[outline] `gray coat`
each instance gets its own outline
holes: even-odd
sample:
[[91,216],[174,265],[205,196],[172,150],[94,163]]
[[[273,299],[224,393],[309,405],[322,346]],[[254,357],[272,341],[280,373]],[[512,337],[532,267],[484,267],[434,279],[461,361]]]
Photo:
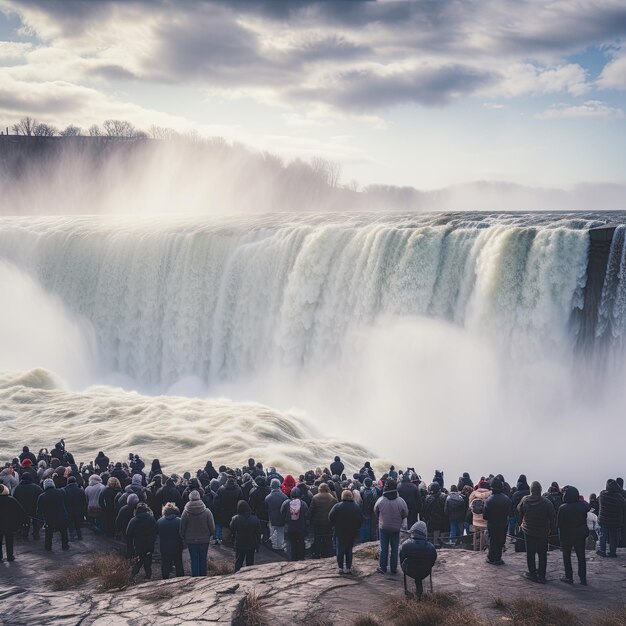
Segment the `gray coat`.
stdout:
[[271,493],[264,499],[268,509],[268,515],[270,524],[275,527],[283,527],[284,525],[283,517],[281,513],[281,509],[283,502],[289,498],[282,492],[280,488],[272,489]]

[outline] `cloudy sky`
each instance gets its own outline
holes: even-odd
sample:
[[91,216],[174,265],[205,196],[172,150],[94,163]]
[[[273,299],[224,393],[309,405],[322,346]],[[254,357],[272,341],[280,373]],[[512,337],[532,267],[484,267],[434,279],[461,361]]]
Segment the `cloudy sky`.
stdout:
[[0,126],[7,126],[26,114],[61,127],[70,123],[85,127],[108,118],[126,118],[144,129],[153,124],[221,136],[290,157],[319,155],[341,161],[344,181],[406,185],[429,189],[476,180],[509,181],[532,186],[568,187],[581,182],[626,183],[626,2],[622,0],[431,0],[415,2],[297,2],[98,1],[0,0]]

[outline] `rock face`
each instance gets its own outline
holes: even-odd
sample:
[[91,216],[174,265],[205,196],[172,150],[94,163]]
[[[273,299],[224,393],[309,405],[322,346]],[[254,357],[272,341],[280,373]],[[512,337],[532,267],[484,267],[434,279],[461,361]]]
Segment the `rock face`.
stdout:
[[[119,592],[98,592],[93,585],[66,592],[51,592],[46,587],[46,573],[28,571],[27,577],[11,576],[11,569],[20,561],[0,564],[0,625],[7,626],[37,625],[66,626],[146,626],[155,624],[178,626],[208,623],[231,624],[246,593],[254,590],[262,599],[267,623],[276,626],[311,623],[316,617],[326,619],[329,624],[350,624],[357,615],[369,612],[379,614],[386,597],[403,593],[402,576],[375,574],[376,562],[371,544],[356,549],[354,575],[338,575],[334,559],[312,560],[298,563],[276,562],[243,569],[237,574],[200,579],[187,577],[142,583]],[[433,576],[434,590],[455,593],[462,602],[486,618],[497,620],[501,616],[492,605],[497,596],[506,601],[518,596],[531,595],[567,608],[584,618],[604,607],[623,602],[626,595],[626,551],[622,550],[618,559],[604,559],[588,552],[588,587],[559,583],[562,567],[560,552],[552,552],[549,557],[548,584],[541,587],[520,577],[525,570],[525,554],[507,553],[505,566],[496,567],[485,564],[485,555],[462,550],[440,551]],[[49,559],[57,570],[65,559],[71,567],[70,554],[54,553]],[[46,565],[46,557],[39,554],[40,564]]]

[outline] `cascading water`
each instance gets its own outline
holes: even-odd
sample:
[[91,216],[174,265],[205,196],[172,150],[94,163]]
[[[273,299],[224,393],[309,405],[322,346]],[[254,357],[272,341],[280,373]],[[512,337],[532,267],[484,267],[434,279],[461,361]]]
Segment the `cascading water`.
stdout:
[[[387,457],[413,463],[417,445],[423,462],[437,465],[447,461],[424,447],[422,439],[445,437],[459,470],[474,469],[472,448],[463,441],[463,433],[492,432],[508,423],[513,432],[536,430],[546,437],[563,437],[567,426],[589,411],[570,364],[580,358],[573,316],[584,315],[590,228],[605,224],[617,214],[500,214],[458,213],[418,215],[271,215],[210,220],[197,218],[127,219],[99,217],[0,219],[0,259],[28,274],[74,316],[91,324],[97,355],[94,382],[117,383],[152,394],[171,391],[267,402],[284,410],[282,415],[256,407],[176,404],[166,397],[153,399],[86,390],[74,403],[65,392],[44,391],[48,410],[63,412],[60,401],[88,424],[93,409],[99,435],[114,443],[118,423],[129,446],[144,440],[132,434],[135,414],[157,420],[160,406],[167,424],[158,422],[160,435],[149,442],[153,450],[161,440],[201,461],[206,439],[227,457],[253,449],[252,441],[242,446],[235,433],[246,427],[261,441],[277,443],[277,459],[298,459],[299,446],[322,460],[336,448],[350,455],[345,443],[322,444],[291,409],[305,410],[320,432],[374,447]],[[625,326],[624,229],[619,227],[614,242],[596,332],[614,344],[621,342]],[[29,394],[9,392],[0,408],[19,418],[34,401]],[[513,464],[504,448],[490,451],[491,462],[513,473],[527,470]],[[227,424],[224,431],[200,429],[200,415],[216,413]],[[535,465],[548,471],[555,463],[543,457],[539,445]],[[573,437],[570,448],[584,454],[584,441]],[[72,419],[64,420],[64,433],[74,428]],[[76,427],[76,439],[87,441],[85,432]],[[617,419],[607,410],[606,424]],[[287,429],[283,438],[273,426]]]

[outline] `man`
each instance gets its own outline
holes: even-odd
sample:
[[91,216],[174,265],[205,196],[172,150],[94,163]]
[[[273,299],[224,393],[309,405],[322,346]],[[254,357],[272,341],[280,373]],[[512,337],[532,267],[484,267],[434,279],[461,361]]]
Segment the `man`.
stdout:
[[14,534],[21,526],[25,517],[25,513],[19,502],[9,494],[8,488],[4,485],[0,485],[0,563],[3,559],[2,547],[3,539],[6,547],[7,560],[12,563],[15,559],[14,554]]
[[75,476],[70,476],[67,481],[67,485],[63,490],[65,498],[65,505],[67,510],[68,516],[69,527],[72,534],[72,540],[82,540],[82,524],[87,511],[87,499],[84,490],[78,486]]
[[260,544],[261,536],[261,526],[258,517],[252,511],[249,504],[243,500],[238,502],[237,507],[237,513],[232,519],[230,525],[230,530],[233,538],[236,556],[235,561],[235,572],[239,571],[245,562],[246,566],[254,566],[255,553]]
[[572,547],[575,551],[578,563],[578,574],[581,585],[587,585],[585,546],[589,530],[587,524],[587,515],[590,510],[589,504],[580,499],[578,489],[572,486],[567,486],[563,493],[563,504],[558,508],[556,525],[559,533],[560,543],[562,550],[565,574],[561,579],[562,583],[573,584],[573,571],[571,559]]
[[59,530],[61,537],[62,549],[67,551],[70,547],[68,537],[68,516],[65,504],[65,492],[61,489],[56,489],[53,479],[46,479],[43,484],[44,492],[39,496],[37,504],[37,516],[43,520],[45,529],[45,550],[52,551],[52,543],[54,531]]
[[[540,482],[534,481],[530,487],[530,495],[523,497],[518,507],[520,526],[524,534],[526,548],[528,572],[524,574],[528,580],[545,584],[546,579],[548,544],[548,538],[555,525],[555,511],[552,503],[541,495],[542,488]],[[538,568],[536,561],[538,555]]]
[[397,574],[399,539],[403,521],[408,515],[408,507],[405,501],[398,496],[396,480],[388,479],[382,497],[378,499],[374,507],[374,511],[378,517],[378,521],[380,540],[380,552],[379,565],[376,571],[383,574],[387,572],[388,561],[390,561],[391,574]]
[[[182,554],[184,546],[180,533],[180,525],[181,523],[180,512],[173,503],[167,503],[162,510],[162,515],[156,523],[156,532],[159,538],[159,548],[161,556],[161,571],[163,579],[168,579],[172,565],[174,565],[177,578],[184,575]],[[137,494],[131,494],[133,503],[136,498],[135,508],[139,501]],[[131,501],[131,495],[127,500]]]
[[448,516],[450,531],[450,540],[451,544],[458,544],[464,532],[463,524],[466,516],[467,505],[465,500],[462,495],[458,493],[458,489],[457,485],[452,485],[449,494],[446,498],[444,509],[444,513]]
[[272,548],[276,550],[283,550],[285,545],[284,536],[284,523],[281,511],[282,505],[287,499],[281,488],[281,481],[275,477],[270,483],[271,491],[269,495],[264,499],[267,507],[271,533],[271,540]]
[[418,487],[410,481],[410,475],[408,469],[403,475],[400,483],[398,486],[398,495],[407,503],[408,511],[407,523],[409,527],[412,527],[415,522],[416,522],[421,509],[421,498]]
[[343,473],[345,468],[344,464],[341,461],[339,456],[335,456],[334,461],[330,466],[331,474],[336,475],[340,477]]
[[284,501],[281,507],[281,514],[286,532],[289,549],[289,556],[292,561],[305,560],[305,544],[306,526],[308,511],[307,504],[301,498],[301,491],[295,486],[291,491],[291,496],[289,500]]
[[376,538],[372,536],[372,521],[375,517],[374,510],[374,506],[379,496],[379,493],[375,487],[373,487],[372,480],[368,475],[364,480],[364,485],[361,490],[363,522],[361,529],[361,535],[360,539],[362,543],[368,542]]
[[[614,558],[617,556],[616,551],[620,541],[620,537],[621,527],[623,526],[626,506],[626,501],[622,495],[622,491],[616,480],[609,479],[606,484],[606,489],[601,492],[599,498],[599,512],[598,519],[600,526],[600,548],[597,552],[597,554],[604,557],[608,556]],[[607,555],[606,550],[607,540],[609,544],[609,554]]]
[[[434,565],[437,559],[437,552],[434,545],[427,541],[427,527],[425,522],[421,521],[414,524],[410,530],[410,538],[403,542],[400,551],[400,559],[401,567],[405,575],[414,579],[416,588],[416,596],[418,600],[423,592],[423,579],[429,576]],[[405,592],[407,592],[406,585],[406,578],[405,581]]]
[[422,507],[421,516],[423,520],[427,523],[428,534],[432,537],[435,545],[443,545],[442,536],[449,528],[449,520],[445,512],[445,505],[447,500],[447,496],[441,492],[441,488],[438,482],[432,482],[429,486],[427,496]]
[[332,555],[332,528],[329,519],[329,515],[334,506],[337,504],[337,500],[330,490],[327,484],[321,483],[318,492],[312,499],[308,514],[313,530],[314,539],[313,544],[313,554],[314,558],[325,558]]
[[503,565],[502,555],[502,551],[506,541],[506,535],[512,504],[511,499],[503,493],[504,484],[499,478],[494,478],[491,483],[491,488],[492,494],[485,502],[483,513],[483,518],[487,523],[487,530],[489,537],[489,550],[487,559],[487,563],[494,565]]
[[334,505],[328,516],[328,520],[335,530],[336,544],[336,554],[339,573],[352,574],[352,552],[354,543],[362,523],[363,517],[358,505],[354,501],[353,492],[347,489],[342,492],[342,501]]
[[134,516],[129,523],[126,531],[127,539],[133,547],[137,560],[132,568],[132,575],[135,577],[143,566],[144,569],[146,579],[151,579],[152,575],[152,560],[156,535],[156,524],[153,514],[147,504],[143,503],[139,503],[136,507]]
[[25,516],[22,530],[24,539],[28,539],[29,530],[32,523],[32,536],[34,540],[38,540],[41,523],[37,516],[37,504],[39,496],[43,493],[43,489],[33,481],[32,477],[29,473],[23,475],[21,479],[20,484],[16,487],[13,495],[20,504],[24,510]]
[[259,475],[254,479],[255,483],[250,492],[248,501],[252,511],[258,518],[261,526],[262,540],[266,544],[269,540],[270,535],[268,521],[269,519],[267,506],[265,500],[267,496],[271,493],[271,489],[267,485],[266,479],[264,475]]

